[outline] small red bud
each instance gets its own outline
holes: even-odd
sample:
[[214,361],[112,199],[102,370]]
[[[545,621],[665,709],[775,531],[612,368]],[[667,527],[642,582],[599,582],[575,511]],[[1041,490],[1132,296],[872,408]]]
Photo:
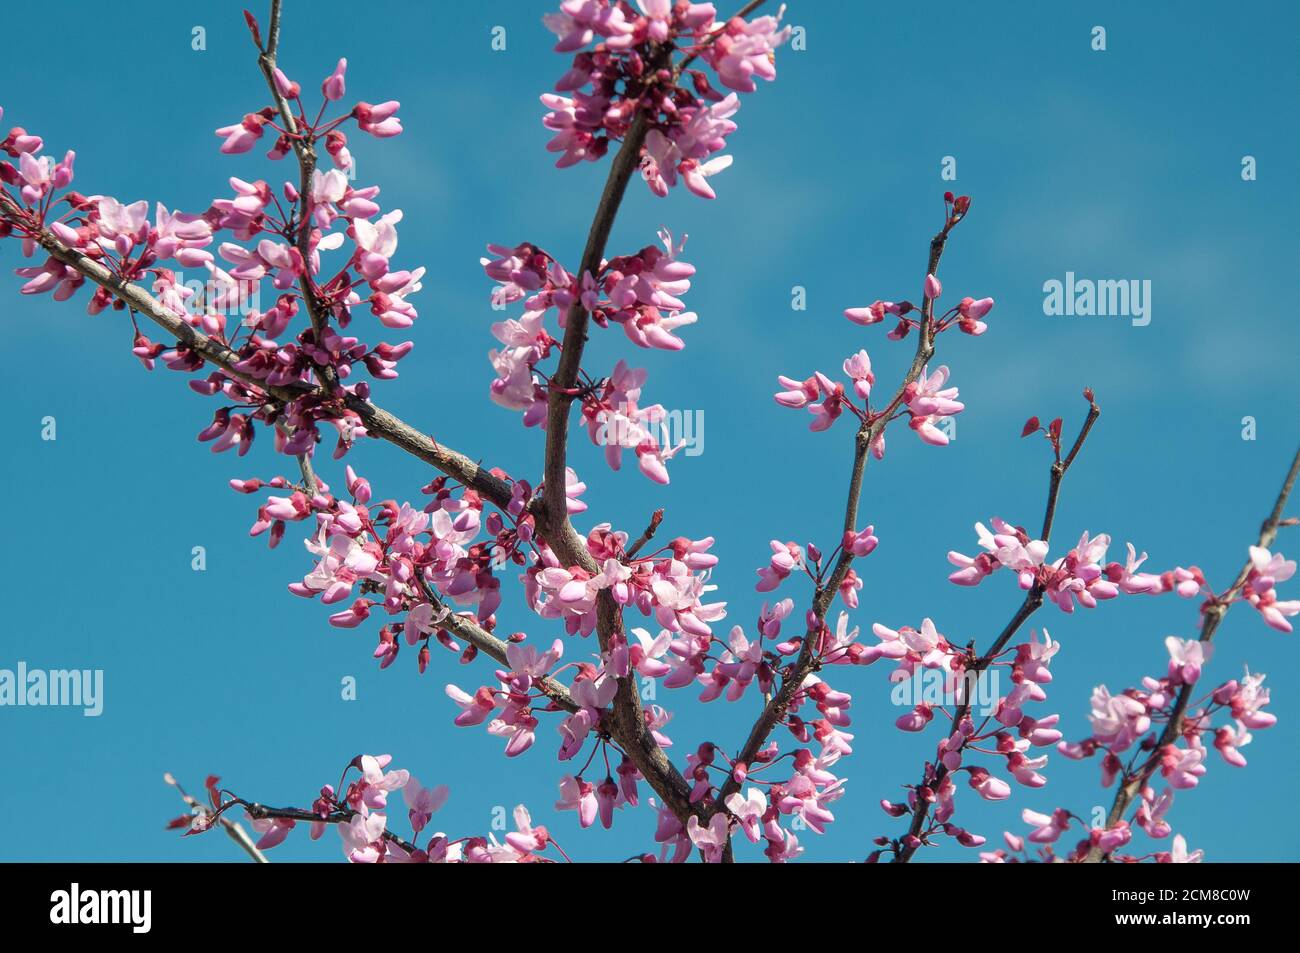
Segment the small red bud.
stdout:
[[254,15],[245,8],[243,14],[253,39],[260,51],[263,45],[259,25]]

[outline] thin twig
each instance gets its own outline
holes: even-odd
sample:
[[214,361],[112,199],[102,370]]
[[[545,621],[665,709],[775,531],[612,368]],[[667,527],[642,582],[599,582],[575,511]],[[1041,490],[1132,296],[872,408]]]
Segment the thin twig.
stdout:
[[664,508],[658,508],[654,512],[648,525],[642,534],[626,552],[625,556],[627,560],[631,561],[654,536],[664,517]]
[[[244,807],[249,816],[255,819],[282,819],[312,823],[341,824],[349,824],[359,813],[349,808],[341,808],[323,816],[313,811],[297,808],[283,808],[271,807],[236,797],[233,802]],[[418,849],[416,845],[385,829],[381,836],[383,840],[396,844],[408,853],[415,853]]]
[[[218,816],[216,820],[231,839],[243,850],[247,853],[254,862],[264,864],[269,862],[264,853],[256,847],[251,838],[239,823],[223,816]],[[165,773],[164,781],[175,788],[184,802],[198,813],[209,815],[213,813],[210,808],[189,794],[170,773]]]
[[[509,665],[506,650],[508,644],[487,631],[467,617],[451,612],[423,578],[417,574],[417,578],[423,594],[434,609],[447,614],[436,621],[436,625],[469,642],[501,664]],[[560,707],[571,712],[577,712],[581,707],[573,699],[568,689],[553,678],[547,677],[540,679],[534,679],[533,683]]]

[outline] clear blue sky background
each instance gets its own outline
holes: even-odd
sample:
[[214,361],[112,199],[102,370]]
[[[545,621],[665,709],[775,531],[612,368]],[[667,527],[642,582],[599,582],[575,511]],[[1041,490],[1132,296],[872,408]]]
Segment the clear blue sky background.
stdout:
[[[705,453],[673,463],[671,487],[655,489],[632,468],[612,475],[585,442],[571,457],[590,486],[587,518],[639,532],[653,507],[666,506],[665,534],[716,535],[720,594],[749,628],[761,602],[751,585],[772,537],[835,544],[851,452],[850,427],[818,435],[770,400],[778,372],[804,376],[867,346],[883,382],[895,380],[913,350],[841,319],[842,307],[917,295],[945,187],[973,194],[975,210],[954,236],[941,269],[948,296],[993,295],[998,301],[985,338],[948,335],[939,344],[968,408],[949,449],[927,448],[901,429],[867,479],[862,510],[883,541],[868,561],[857,625],[918,623],[927,614],[955,641],[989,643],[1020,599],[1005,576],[971,592],[946,583],[948,549],[973,550],[973,522],[996,514],[1032,526],[1042,517],[1048,448],[1017,437],[1028,414],[1080,421],[1083,385],[1094,386],[1105,414],[1066,486],[1057,524],[1058,550],[1085,529],[1135,541],[1159,568],[1198,563],[1221,588],[1240,566],[1296,445],[1296,322],[1284,300],[1297,255],[1295,94],[1300,85],[1300,18],[1293,3],[868,4],[792,2],[788,20],[807,29],[808,50],[779,55],[779,80],[745,99],[714,204],[678,191],[661,201],[634,181],[610,249],[634,252],[663,224],[691,234],[688,258],[700,269],[687,303],[701,315],[682,354],[635,352],[619,333],[596,334],[588,364],[597,374],[622,355],[651,370],[647,397],[705,414]],[[246,537],[255,503],[226,489],[227,479],[288,470],[263,442],[242,462],[195,443],[213,408],[170,372],[142,372],[120,313],[86,317],[83,305],[19,298],[13,276],[5,278],[3,403],[9,428],[0,474],[10,542],[0,557],[8,587],[0,666],[104,668],[107,710],[0,709],[1,812],[11,819],[0,853],[6,859],[236,859],[223,836],[183,839],[161,828],[182,806],[160,778],[168,769],[197,790],[208,771],[267,803],[306,803],[355,753],[387,751],[426,783],[450,783],[454,794],[434,826],[459,834],[487,831],[491,806],[526,802],[578,859],[620,859],[651,845],[652,813],[623,813],[611,833],[577,831],[576,818],[551,811],[560,774],[551,722],[527,756],[508,763],[482,729],[455,729],[444,683],[474,688],[491,668],[463,669],[445,652],[421,678],[409,653],[383,673],[370,660],[375,628],[332,630],[322,609],[284,591],[311,566],[296,537],[274,552]],[[521,475],[537,475],[542,437],[487,401],[488,285],[477,263],[485,243],[533,241],[574,262],[607,165],[553,171],[537,98],[566,68],[539,21],[548,4],[290,3],[280,62],[310,90],[346,54],[350,99],[401,99],[406,134],[384,143],[354,136],[362,183],[382,185],[384,206],[404,208],[400,263],[430,267],[401,380],[379,387],[379,401],[447,442]],[[291,171],[253,156],[219,157],[213,131],[265,102],[238,3],[103,5],[71,0],[43,66],[10,57],[0,67],[5,120],[44,135],[49,153],[78,150],[76,188],[200,211],[231,175],[279,181]],[[1178,794],[1174,825],[1212,859],[1297,860],[1300,834],[1265,807],[1300,783],[1298,645],[1239,608],[1221,629],[1208,679],[1266,670],[1281,725],[1257,734],[1244,771],[1213,758],[1199,790]],[[1195,633],[1194,602],[1130,597],[1067,618],[1049,607],[1033,621],[1062,642],[1049,701],[1073,739],[1086,734],[1089,689],[1102,681],[1117,690],[1165,666],[1164,636]],[[861,859],[875,835],[900,830],[875,804],[915,779],[937,736],[898,733],[883,666],[834,672],[833,683],[852,692],[856,750],[831,834],[802,837],[813,860]],[[1111,798],[1097,787],[1097,765],[1052,758],[1047,787],[990,807],[963,786],[958,820],[994,839],[1027,808],[1087,811]],[[1041,285],[1070,271],[1082,277],[1151,279],[1154,320],[1142,329],[1122,319],[1044,317]],[[704,737],[735,749],[757,704],[705,706],[665,692],[679,761]],[[414,499],[427,471],[377,442],[352,455],[382,496]],[[314,846],[298,831],[276,856],[335,861],[337,837]],[[546,626],[525,616],[512,583],[502,624],[549,638]],[[339,700],[343,676],[358,677],[359,700]],[[940,181],[942,156],[957,157],[957,183]],[[1258,182],[1240,178],[1242,156],[1258,157]],[[1089,49],[1093,25],[1107,27],[1107,52]],[[190,571],[193,546],[207,547],[207,572]],[[58,441],[39,439],[44,416],[58,418]],[[193,25],[207,27],[207,51],[190,50]],[[491,51],[492,26],[507,28],[507,51]],[[808,310],[790,309],[794,285],[807,288]],[[1240,438],[1245,415],[1257,418],[1258,440]],[[5,272],[21,263],[9,242],[0,251]],[[974,860],[955,846],[926,856]]]

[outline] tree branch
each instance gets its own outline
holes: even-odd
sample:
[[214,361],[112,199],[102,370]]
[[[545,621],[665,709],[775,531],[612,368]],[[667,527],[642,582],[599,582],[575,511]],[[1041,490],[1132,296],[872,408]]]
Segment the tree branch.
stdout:
[[[565,566],[579,566],[592,573],[600,569],[568,518],[566,494],[567,445],[570,412],[587,337],[589,314],[578,297],[567,312],[560,357],[549,386],[542,504],[537,513],[539,531]],[[692,813],[705,819],[709,812],[690,801],[690,786],[656,743],[647,726],[634,678],[619,678],[610,721],[611,731],[649,784],[683,823]],[[630,179],[639,166],[641,149],[651,125],[647,111],[640,108],[615,155],[590,227],[577,274],[580,281],[589,272],[594,278],[601,268],[608,239]],[[597,633],[602,651],[607,653],[615,638],[623,637],[622,611],[606,588],[597,597]],[[666,44],[659,46],[647,69],[648,75],[669,65],[674,47]],[[763,0],[753,0],[742,9],[742,15],[754,11]],[[676,67],[675,74],[696,55],[691,53]]]
[[[117,276],[101,263],[65,245],[45,229],[33,237],[50,255],[116,296],[130,307],[170,333],[180,344],[221,369],[227,374],[282,402],[286,402],[322,392],[307,383],[279,386],[270,385],[234,368],[240,357],[227,346],[192,327],[142,288]],[[510,486],[464,455],[438,444],[435,440],[379,407],[354,395],[347,395],[344,404],[361,418],[370,434],[385,440],[428,463],[503,509],[509,505],[511,496]],[[7,207],[0,202],[0,211]]]
[[[349,808],[343,808],[322,816],[312,811],[296,808],[283,808],[271,807],[235,797],[232,802],[244,807],[250,817],[257,820],[270,819],[284,819],[309,823],[348,824],[359,813]],[[415,853],[419,848],[412,843],[386,829],[381,835],[383,840],[396,844],[408,853]]]
[[[289,103],[275,79],[281,19],[281,0],[271,0],[270,20],[266,47],[259,50],[258,63],[266,81],[275,106],[283,122],[287,138],[295,154],[300,170],[296,234],[291,236],[305,263],[311,261],[311,218],[310,199],[313,175],[317,160],[314,143],[309,137],[302,135]],[[328,326],[328,314],[319,301],[310,273],[305,270],[298,278],[299,289],[304,299],[317,343],[321,344]],[[337,374],[333,366],[313,364],[315,372],[322,385],[332,392],[338,385]]]
[[[843,549],[829,578],[816,589],[811,603],[815,621],[806,631],[797,661],[783,676],[779,690],[768,702],[752,727],[736,760],[739,765],[751,764],[809,676],[820,663],[815,653],[827,610],[856,558],[847,549]],[[923,295],[922,317],[917,347],[911,364],[887,407],[863,422],[857,433],[844,518],[844,532],[856,530],[861,489],[871,447],[886,429],[891,416],[903,402],[908,386],[917,379],[934,352],[934,300]],[[956,222],[949,220],[931,240],[926,273],[936,274],[949,235]],[[720,790],[714,811],[722,810],[726,799],[742,787],[732,772]],[[732,859],[729,843],[723,860]]]
[[[99,285],[173,335],[179,343],[229,375],[282,403],[305,397],[337,398],[364,422],[367,432],[385,440],[427,462],[505,510],[511,501],[510,486],[464,455],[448,449],[385,410],[354,395],[334,394],[334,375],[322,378],[320,388],[301,382],[286,386],[271,386],[235,369],[239,356],[225,344],[200,333],[141,288],[117,276],[101,263],[65,245],[42,229],[33,237],[51,256]],[[590,317],[578,302],[567,315],[565,337],[548,409],[548,429],[542,505],[536,508],[538,534],[567,564],[595,570],[595,564],[568,518],[565,488],[568,418],[572,395],[562,392],[576,382]],[[607,728],[650,784],[680,819],[704,812],[689,802],[689,785],[658,746],[648,730],[633,679],[620,679],[612,713],[606,715]],[[609,234],[628,183],[639,163],[640,151],[650,124],[646,113],[639,110],[612,164],[584,249],[579,274],[599,272]],[[259,64],[286,129],[295,134],[300,130],[274,75],[279,39],[281,0],[272,0],[270,26],[264,47],[259,47]],[[309,236],[308,194],[315,157],[307,143],[290,135],[301,169],[298,242]],[[447,628],[499,660],[504,658],[504,643],[461,617],[452,617]],[[600,593],[597,627],[602,648],[607,650],[615,636],[622,636],[621,610],[607,592]],[[300,284],[316,333],[320,333],[325,319],[308,278]],[[655,66],[667,65],[673,48],[665,44]],[[688,62],[717,35],[706,38],[678,67]],[[741,10],[744,15],[757,8],[763,0],[752,0]],[[21,212],[0,201],[0,214]],[[547,693],[564,708],[567,695]]]
[[[977,678],[1002,652],[1021,627],[1043,604],[1045,589],[1041,581],[1035,581],[1019,608],[987,651],[966,669],[963,675],[968,685],[972,676]],[[1089,412],[1071,449],[1063,461],[1058,458],[1051,467],[1047,500],[1040,539],[1048,543],[1064,476],[1072,464],[1100,414],[1100,410],[1088,390]],[[895,842],[894,863],[908,863],[921,844],[921,832],[928,817],[930,803],[917,794],[907,836]],[[933,774],[927,769],[918,788],[936,786],[950,773],[947,767],[936,758]],[[967,697],[958,706],[952,720],[952,730],[956,731],[971,711],[972,701]]]
[[[1174,743],[1181,734],[1183,718],[1190,701],[1194,685],[1185,683],[1180,689],[1168,722],[1149,758],[1131,779],[1119,786],[1105,825],[1108,830],[1121,820],[1125,811],[1145,787],[1161,761],[1164,748]],[[1203,618],[1199,641],[1205,643],[1211,642],[1230,606],[1247,581],[1253,563],[1248,559],[1230,587],[1203,609]],[[1292,462],[1271,512],[1261,526],[1257,546],[1268,549],[1275,539],[1289,497],[1300,474],[1300,449]],[[1094,845],[1083,862],[1100,863],[1106,856]]]
[[[471,619],[450,611],[437,594],[430,588],[425,580],[417,574],[417,579],[425,597],[436,610],[444,610],[448,614],[435,624],[472,644],[498,662],[504,665],[509,665],[506,651],[507,643],[481,627]],[[534,679],[534,683],[561,708],[575,713],[581,707],[572,698],[568,689],[553,678],[547,677],[540,679]]]
[[[218,814],[216,821],[236,844],[249,855],[254,862],[264,864],[269,863],[264,853],[256,847],[251,838],[240,824]],[[164,773],[164,782],[175,788],[183,801],[195,811],[205,814],[212,814],[211,809],[186,792],[172,774]]]

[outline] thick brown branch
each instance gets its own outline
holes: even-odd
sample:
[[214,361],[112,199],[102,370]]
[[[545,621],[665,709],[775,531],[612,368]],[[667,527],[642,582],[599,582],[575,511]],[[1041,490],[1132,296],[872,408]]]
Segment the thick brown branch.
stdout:
[[[538,509],[538,527],[543,537],[565,566],[580,566],[591,573],[599,569],[569,520],[565,493],[569,420],[587,337],[589,314],[578,299],[567,312],[559,362],[549,384],[542,506]],[[689,800],[689,785],[658,746],[647,728],[634,677],[619,678],[611,719],[611,731],[646,780],[678,818],[684,821],[692,814],[704,816],[704,809]],[[640,164],[640,152],[650,128],[650,115],[640,108],[613,159],[586,241],[577,274],[596,276],[600,270],[609,236],[630,179]],[[615,639],[624,638],[622,612],[607,589],[597,599],[597,632],[602,651],[608,651]],[[647,69],[652,72],[669,65],[674,47],[667,44],[658,47]],[[745,7],[743,13],[752,12],[762,1],[756,0]]]
[[[544,475],[544,501],[554,522],[567,521],[565,492],[568,427],[571,403],[587,338],[589,315],[579,299],[568,310],[560,358],[550,381]],[[591,224],[578,272],[579,278],[587,274],[596,277],[602,263],[606,244],[628,183],[639,164],[640,154],[649,126],[646,113],[641,109],[625,135],[622,145],[614,157],[599,203]]]
[[[1150,756],[1133,776],[1119,786],[1105,825],[1108,830],[1121,820],[1125,812],[1147,784],[1161,761],[1163,750],[1178,739],[1182,731],[1184,714],[1190,702],[1193,685],[1184,685],[1179,691],[1168,722]],[[1199,641],[1207,643],[1211,641],[1232,603],[1245,585],[1253,563],[1248,559],[1231,586],[1204,608]],[[1271,546],[1282,523],[1286,505],[1300,473],[1300,451],[1297,451],[1270,514],[1261,526],[1257,545],[1265,549]],[[1085,859],[1086,863],[1097,863],[1106,858],[1097,847],[1093,847]]]

